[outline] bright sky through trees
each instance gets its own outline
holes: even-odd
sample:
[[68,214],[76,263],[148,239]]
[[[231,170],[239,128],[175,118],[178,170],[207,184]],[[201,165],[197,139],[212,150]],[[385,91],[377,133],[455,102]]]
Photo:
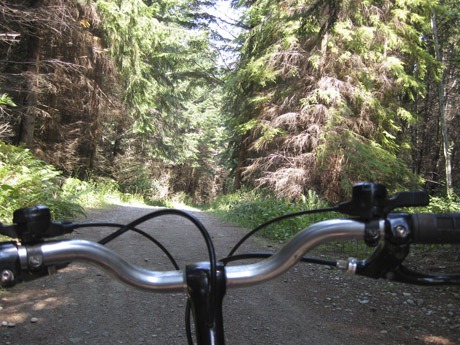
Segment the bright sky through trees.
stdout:
[[219,65],[229,67],[236,60],[237,56],[235,52],[235,45],[232,41],[240,34],[240,28],[235,25],[238,22],[242,12],[231,7],[231,1],[217,1],[215,7],[211,7],[207,9],[208,13],[214,16],[218,19],[216,22],[211,23],[211,29],[216,32],[226,41],[224,42],[221,40],[214,40],[213,43],[219,52],[219,59],[218,61]]
[[238,28],[230,24],[234,24],[238,21],[241,14],[239,11],[231,7],[230,1],[217,1],[215,8],[210,8],[209,13],[221,19],[221,22],[214,24],[214,28],[225,38],[231,40],[235,38],[238,34]]

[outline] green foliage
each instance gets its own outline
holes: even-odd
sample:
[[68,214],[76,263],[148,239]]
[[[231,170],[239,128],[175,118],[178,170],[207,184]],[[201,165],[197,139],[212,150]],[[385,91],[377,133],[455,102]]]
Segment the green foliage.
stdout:
[[90,179],[84,181],[74,178],[63,178],[60,172],[50,165],[38,159],[27,149],[6,144],[0,141],[0,218],[2,222],[12,222],[13,211],[20,208],[42,205],[49,206],[54,219],[71,219],[79,215],[84,215],[84,208],[99,207],[119,202],[142,202],[142,198],[132,194],[126,194],[121,192],[117,183],[113,180],[104,178]]
[[252,184],[268,186],[278,194],[295,197],[309,189],[314,189],[331,201],[341,200],[354,182],[361,180],[381,181],[396,187],[414,187],[422,180],[410,172],[411,126],[416,126],[418,118],[414,102],[423,98],[427,92],[427,77],[440,75],[441,67],[427,49],[430,33],[430,17],[433,9],[440,11],[440,4],[430,1],[401,1],[386,3],[384,7],[380,1],[364,1],[331,2],[290,0],[281,3],[259,0],[250,4],[244,20],[249,30],[241,36],[243,42],[238,70],[229,78],[229,107],[233,115],[235,157],[243,179]]
[[[295,203],[291,201],[277,198],[269,191],[241,190],[231,194],[223,195],[214,200],[209,207],[209,211],[213,212],[226,220],[241,226],[247,229],[252,229],[274,218],[287,214],[305,210],[317,209],[327,207],[326,202],[320,198],[315,192],[311,191],[304,195]],[[318,214],[306,215],[284,220],[281,222],[273,224],[260,232],[262,236],[271,239],[283,241],[291,237],[301,230],[314,223],[332,217],[332,213],[322,213]]]
[[1,95],[0,96],[0,105],[4,105],[12,107],[16,107],[17,106],[12,99],[8,94],[3,94]]
[[62,179],[58,170],[42,161],[36,159],[32,153],[27,149],[6,144],[0,141],[0,219],[5,222],[11,222],[13,211],[20,208],[33,206],[41,204],[46,205],[50,208],[54,217],[60,219],[72,217],[78,214],[83,214],[83,210],[72,195],[65,195],[60,187]]
[[114,180],[100,177],[95,179],[90,178],[84,181],[70,177],[65,179],[62,185],[62,196],[65,198],[70,198],[75,200],[79,205],[83,205],[85,208],[102,207],[116,203],[123,202],[143,202],[142,197],[135,194],[125,193],[121,192],[119,186]]
[[[118,181],[122,191],[133,194],[140,194],[147,200],[164,200],[193,184],[194,190],[185,190],[189,195],[206,194],[206,189],[210,189],[209,181],[214,180],[221,165],[220,155],[225,147],[226,128],[221,110],[222,87],[216,61],[216,52],[210,48],[211,35],[206,23],[209,18],[199,19],[199,15],[203,14],[204,6],[209,5],[206,1],[164,0],[149,2],[138,0],[127,0],[111,1],[97,0],[97,6],[103,20],[103,25],[112,57],[115,61],[123,83],[123,101],[133,120],[133,126],[125,130],[117,156],[113,160],[111,175]],[[195,175],[200,175],[199,182],[191,184],[177,182],[181,177],[182,168],[185,176],[192,168]],[[177,171],[171,173],[172,167]]]
[[429,206],[421,208],[414,208],[410,209],[410,212],[417,213],[460,213],[460,198],[455,195],[452,197],[444,197],[430,196],[430,202]]
[[124,101],[134,120],[133,132],[139,140],[143,140],[143,147],[155,157],[177,162],[195,153],[196,143],[194,134],[206,120],[202,112],[192,111],[200,108],[208,94],[219,94],[218,81],[216,76],[215,53],[209,48],[207,31],[199,29],[195,17],[201,3],[197,1],[161,1],[148,5],[145,1],[137,0],[106,1],[98,0],[97,5],[102,17],[111,53],[116,62],[124,85]]
[[[421,179],[411,172],[407,167],[403,160],[397,157],[397,155],[388,150],[386,150],[377,142],[358,135],[350,131],[345,131],[339,134],[333,132],[324,134],[323,144],[318,148],[318,165],[317,169],[321,173],[334,175],[337,180],[341,181],[340,185],[343,195],[350,195],[353,184],[363,181],[376,182],[382,183],[390,190],[395,191],[399,191],[407,189],[417,189],[421,183]],[[330,158],[336,155],[344,158],[333,166],[330,165]]]
[[154,179],[150,174],[150,171],[155,169],[149,162],[140,162],[135,158],[138,157],[129,150],[125,155],[117,157],[114,163],[114,170],[113,174],[120,187],[121,190],[126,193],[137,194],[150,198],[152,195],[156,195],[157,190]]

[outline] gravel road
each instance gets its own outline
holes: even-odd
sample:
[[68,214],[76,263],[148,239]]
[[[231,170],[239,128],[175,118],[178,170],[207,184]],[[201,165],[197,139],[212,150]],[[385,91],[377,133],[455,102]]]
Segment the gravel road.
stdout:
[[[321,344],[351,344],[355,345],[392,344],[434,344],[447,345],[460,344],[460,289],[456,287],[418,287],[349,276],[331,269],[304,264],[297,266],[283,276],[263,286],[228,291],[225,300],[224,310],[227,344],[232,345],[290,344],[294,345]],[[73,264],[55,275],[18,286],[0,293],[0,344],[19,344],[24,345],[47,344],[185,344],[184,317],[185,294],[153,294],[135,290],[112,280],[98,269],[80,264]],[[205,246],[198,231],[183,218],[166,216],[147,223],[141,227],[159,240],[171,251],[181,267],[188,263],[207,259]],[[124,256],[130,262],[154,270],[173,270],[164,254],[137,234],[127,233],[107,245]],[[205,225],[213,237],[219,257],[224,257],[244,232],[240,229],[221,222],[208,214],[191,210]],[[143,206],[125,206],[89,211],[87,221],[109,221],[127,223],[156,209]],[[110,232],[106,229],[81,229],[73,237],[97,240]],[[266,251],[272,249],[261,242],[252,241],[243,247],[243,251]]]

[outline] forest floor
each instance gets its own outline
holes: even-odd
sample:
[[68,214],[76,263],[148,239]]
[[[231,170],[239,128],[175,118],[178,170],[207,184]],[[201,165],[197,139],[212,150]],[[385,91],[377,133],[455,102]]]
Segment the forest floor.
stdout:
[[[228,291],[224,301],[224,313],[227,343],[235,345],[288,344],[292,345],[321,344],[351,344],[355,345],[390,344],[434,344],[447,345],[460,344],[460,287],[419,287],[351,276],[325,267],[303,264],[296,266],[283,276],[262,286]],[[184,294],[153,294],[136,290],[114,281],[97,269],[81,264],[73,264],[55,275],[17,286],[11,290],[0,292],[0,344],[19,344],[24,345],[49,344],[186,344],[184,325],[184,308],[186,299]],[[186,263],[206,259],[206,250],[200,234],[183,218],[166,216],[148,222],[142,227],[163,243],[177,259],[181,268]],[[158,249],[135,233],[127,233],[107,245],[133,263],[154,270],[172,270],[172,266]],[[194,210],[190,211],[205,224],[213,237],[219,257],[225,256],[244,232],[237,227],[223,223],[210,215]],[[121,205],[107,209],[90,211],[87,220],[126,223],[155,209]],[[82,229],[71,236],[96,240],[110,233],[107,229]],[[274,248],[260,240],[253,240],[244,245],[241,251],[268,251]],[[438,259],[443,253],[438,253],[434,259],[425,253],[421,261],[443,265]]]

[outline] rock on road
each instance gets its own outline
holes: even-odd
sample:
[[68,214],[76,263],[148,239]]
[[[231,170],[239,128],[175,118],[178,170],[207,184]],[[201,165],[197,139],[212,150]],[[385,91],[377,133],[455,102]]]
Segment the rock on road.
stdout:
[[[366,344],[434,344],[447,345],[460,344],[459,288],[430,288],[410,286],[349,276],[331,269],[304,264],[298,265],[282,277],[261,286],[227,291],[224,303],[224,316],[227,345],[291,344],[296,345],[321,344]],[[83,264],[73,264],[55,275],[17,286],[0,294],[0,344],[19,344],[23,345],[54,344],[187,344],[184,326],[184,309],[186,300],[184,294],[154,294],[133,289],[111,279],[99,269]],[[182,267],[191,262],[206,260],[206,247],[199,232],[186,219],[175,216],[163,216],[139,226],[164,244]],[[130,232],[109,243],[108,247],[118,252],[129,262],[154,270],[173,270],[172,266],[163,252],[137,234]],[[225,256],[244,232],[237,227],[223,223],[209,215],[195,210],[190,210],[210,232],[216,246],[218,258]],[[90,211],[87,221],[127,223],[156,209],[152,207],[119,205],[107,209]],[[107,229],[92,228],[77,230],[71,237],[98,240],[111,232]],[[240,251],[271,251],[260,241],[249,241]]]

